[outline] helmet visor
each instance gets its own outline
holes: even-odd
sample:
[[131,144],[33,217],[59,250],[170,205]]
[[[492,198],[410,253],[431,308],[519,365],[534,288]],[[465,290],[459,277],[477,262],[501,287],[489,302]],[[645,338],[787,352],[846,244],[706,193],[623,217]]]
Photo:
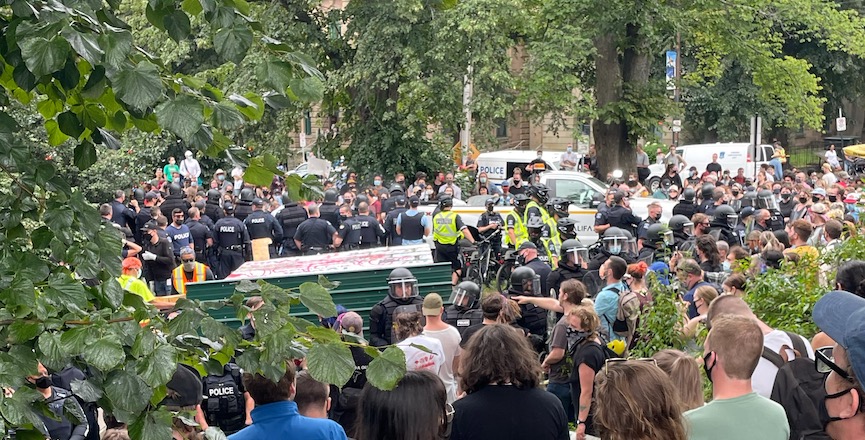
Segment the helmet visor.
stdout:
[[686,236],[690,236],[694,235],[694,225],[692,222],[688,222],[683,225],[682,231]]
[[532,296],[543,296],[541,291],[540,276],[536,274],[531,278],[523,280],[522,291],[523,295]]
[[570,262],[576,265],[579,265],[583,262],[588,262],[588,248],[573,248],[566,250],[566,254]]
[[734,214],[731,214],[727,216],[727,223],[730,228],[735,228],[738,224],[739,219],[738,215]]
[[413,278],[408,279],[404,279],[392,280],[388,282],[389,286],[389,294],[392,298],[399,299],[405,299],[419,296],[417,284],[417,280]]
[[455,287],[451,293],[450,302],[456,307],[460,309],[468,309],[473,307],[474,296],[464,289],[457,287]]
[[674,245],[675,241],[674,236],[672,231],[668,230],[664,231],[662,236],[664,245],[669,246],[670,246]]
[[623,249],[627,241],[624,237],[604,237],[604,243],[605,249],[609,252],[614,255],[618,255]]

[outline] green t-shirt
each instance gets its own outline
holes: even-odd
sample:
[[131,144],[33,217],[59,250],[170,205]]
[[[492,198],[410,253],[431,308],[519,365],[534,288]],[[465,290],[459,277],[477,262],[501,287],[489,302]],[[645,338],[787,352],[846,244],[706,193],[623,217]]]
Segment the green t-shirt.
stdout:
[[163,168],[163,172],[167,181],[169,182],[173,182],[172,172],[180,172],[180,167],[176,164],[166,164]]
[[146,283],[140,279],[135,278],[129,275],[122,275],[116,279],[124,290],[125,290],[143,297],[144,301],[149,302],[153,300],[155,296],[150,290]]
[[753,392],[739,397],[728,399],[714,400],[702,407],[684,413],[689,440],[717,440],[738,439],[745,440],[749,439],[760,440],[789,440],[790,431],[786,415],[782,405]]

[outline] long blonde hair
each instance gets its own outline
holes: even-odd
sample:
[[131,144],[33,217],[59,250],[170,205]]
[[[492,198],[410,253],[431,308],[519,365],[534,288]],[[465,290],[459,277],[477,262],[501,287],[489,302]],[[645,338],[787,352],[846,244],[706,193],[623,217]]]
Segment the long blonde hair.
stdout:
[[704,405],[703,389],[703,380],[697,360],[681,351],[672,349],[666,349],[656,353],[653,357],[657,363],[658,367],[668,375],[675,386],[675,391],[679,398],[679,404],[682,412],[697,408]]

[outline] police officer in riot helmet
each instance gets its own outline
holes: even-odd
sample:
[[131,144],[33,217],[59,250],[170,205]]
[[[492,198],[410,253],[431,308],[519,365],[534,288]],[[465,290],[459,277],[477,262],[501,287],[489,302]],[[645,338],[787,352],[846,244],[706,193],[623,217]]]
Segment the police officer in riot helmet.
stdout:
[[418,282],[410,270],[403,268],[397,268],[392,270],[387,279],[389,288],[387,296],[373,307],[370,312],[370,345],[380,347],[392,344],[393,311],[398,307],[407,305],[417,306],[419,311],[423,301],[418,292]]
[[401,214],[407,212],[407,201],[405,195],[396,195],[386,200],[394,199],[394,205],[386,214],[383,224],[386,234],[386,245],[391,246],[397,246],[402,245],[402,236],[398,234],[397,229],[398,220]]
[[625,245],[620,255],[619,256],[626,260],[628,264],[636,262],[638,253],[638,247],[636,238],[632,232],[624,228],[622,231],[626,238]]
[[525,225],[528,235],[528,241],[535,245],[538,250],[538,258],[543,262],[552,267],[554,263],[546,242],[543,238],[543,232],[545,225],[540,217],[530,217]]
[[205,207],[203,213],[215,222],[223,217],[223,210],[220,203],[222,195],[218,189],[210,189],[207,193],[207,197]]
[[397,207],[396,200],[403,200],[403,204],[405,203],[406,197],[404,193],[404,189],[398,184],[392,184],[389,190],[389,197],[385,199],[381,202],[381,208],[380,212],[383,214],[387,214]]
[[715,200],[713,199],[713,195],[715,188],[714,184],[707,183],[702,186],[701,192],[701,200],[700,204],[697,209],[697,212],[704,213],[711,212],[711,207],[715,204]]
[[270,257],[275,258],[277,253],[278,245],[283,239],[283,229],[280,223],[269,213],[263,210],[265,202],[260,198],[255,198],[252,203],[252,211],[243,222],[246,226],[251,240],[266,238],[271,238],[271,243],[269,247]]
[[208,425],[218,427],[227,435],[235,433],[246,427],[246,423],[248,413],[254,403],[245,390],[241,379],[242,375],[239,366],[232,361],[226,363],[222,375],[208,375],[203,380],[203,398],[201,407]]
[[577,235],[576,230],[576,221],[569,217],[558,219],[556,229],[558,230],[560,237],[563,242],[572,239],[576,239]]
[[144,190],[140,188],[134,188],[132,191],[132,198],[138,202],[139,206],[142,206],[144,200],[145,194]]
[[295,234],[299,225],[309,218],[306,209],[297,203],[292,201],[287,193],[282,194],[283,207],[276,216],[276,220],[280,223],[283,231],[283,239],[280,256],[293,256],[300,255],[300,251],[297,247],[294,241]]
[[674,245],[676,249],[682,249],[682,245],[690,239],[694,234],[694,225],[689,218],[683,215],[674,215],[670,220],[668,225],[673,234],[674,240]]
[[226,216],[216,222],[214,233],[214,248],[217,253],[217,266],[213,268],[220,279],[227,277],[244,262],[250,251],[250,239],[245,225],[238,219],[234,217],[234,206],[230,203],[226,202],[223,208]]
[[[533,269],[523,266],[513,270],[510,277],[510,286],[506,294],[509,298],[515,296],[525,296],[544,297],[541,287],[540,279]],[[535,338],[545,339],[547,326],[547,319],[548,313],[545,309],[538,307],[533,304],[520,304],[521,317],[516,321],[517,325],[523,328],[531,335],[535,335]]]
[[661,223],[656,223],[649,226],[646,235],[643,239],[643,244],[638,256],[638,261],[642,261],[649,265],[656,261],[666,261],[672,253],[672,248],[675,242],[673,231]]
[[444,321],[458,330],[462,336],[465,330],[470,326],[482,323],[483,319],[482,311],[478,308],[481,291],[478,285],[471,281],[463,281],[453,288],[450,299],[451,305],[445,311]]
[[697,206],[695,205],[696,191],[692,188],[688,187],[683,190],[682,194],[682,198],[674,207],[672,211],[672,215],[682,215],[690,219],[697,211]]
[[623,251],[627,243],[627,236],[620,228],[614,227],[609,227],[604,233],[602,239],[603,245],[596,256],[589,262],[588,271],[597,271],[609,257],[614,255],[625,258]]
[[558,255],[558,250],[564,240],[561,236],[557,226],[559,220],[569,217],[569,209],[570,201],[566,199],[558,197],[554,197],[549,200],[546,206],[550,216],[545,231],[545,235],[549,235],[551,251]]
[[725,241],[731,246],[742,245],[737,234],[735,234],[734,229],[737,226],[739,218],[734,209],[728,205],[719,205],[715,210],[710,226],[709,233],[714,237],[716,241]]
[[339,197],[337,191],[333,189],[330,189],[324,192],[324,201],[319,207],[320,218],[329,222],[335,227],[338,227],[340,223],[338,200]]
[[252,212],[252,203],[255,197],[255,193],[253,189],[247,188],[243,188],[240,193],[240,197],[235,208],[235,217],[241,221],[245,221],[246,217]]
[[756,199],[757,208],[769,210],[770,217],[767,223],[771,230],[774,231],[784,230],[784,222],[783,217],[777,205],[777,201],[771,191],[763,189],[757,192],[757,201]]
[[557,293],[562,283],[567,280],[574,279],[581,281],[587,272],[586,268],[589,261],[588,249],[577,239],[567,239],[561,244],[560,256],[557,268],[550,273],[547,282],[548,288]]
[[191,205],[184,197],[183,191],[179,185],[173,182],[168,188],[168,195],[160,206],[160,209],[163,214],[167,216],[171,214],[174,209],[182,209],[185,221],[186,215]]
[[743,197],[741,201],[740,210],[745,207],[753,207],[756,211],[758,205],[757,202],[757,191],[753,190],[749,190],[745,192]]

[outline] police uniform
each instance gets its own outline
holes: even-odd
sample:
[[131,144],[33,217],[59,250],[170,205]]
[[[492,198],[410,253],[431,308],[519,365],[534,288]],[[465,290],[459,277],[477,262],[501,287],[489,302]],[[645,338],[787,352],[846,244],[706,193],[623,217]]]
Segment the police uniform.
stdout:
[[461,266],[459,259],[459,249],[457,243],[461,235],[461,230],[465,227],[459,215],[451,211],[442,211],[433,216],[433,233],[436,250],[435,262],[450,262],[453,270],[459,270]]
[[683,215],[689,219],[691,219],[696,212],[697,214],[697,207],[693,201],[682,200],[677,204],[674,207],[672,211],[672,215]]
[[240,368],[232,362],[225,364],[223,375],[207,375],[203,380],[203,400],[201,404],[201,408],[209,425],[219,427],[225,434],[230,435],[244,428],[246,417],[245,399]]
[[331,243],[332,237],[336,230],[332,224],[326,220],[316,217],[311,217],[300,224],[297,228],[294,239],[301,242],[302,246],[301,252],[304,254],[317,254],[327,251],[328,247]]
[[340,224],[339,207],[334,203],[325,201],[319,206],[320,218],[329,222],[335,227]]
[[456,328],[462,337],[467,328],[473,325],[481,324],[483,320],[483,314],[480,309],[476,308],[465,310],[459,310],[456,306],[452,305],[445,309],[445,313],[443,319],[446,323]]
[[207,263],[205,255],[205,250],[207,247],[207,242],[208,238],[212,239],[213,235],[211,231],[207,226],[196,220],[188,219],[185,224],[189,229],[195,252],[196,260],[200,263]]
[[163,215],[170,218],[174,209],[179,209],[182,211],[185,221],[187,213],[191,206],[182,194],[175,194],[173,195],[168,195],[160,206],[160,210]]
[[212,203],[211,201],[207,201],[205,205],[204,212],[203,214],[210,218],[214,221],[218,221],[220,219],[224,216],[223,210],[218,203]]
[[214,239],[214,247],[218,250],[219,254],[217,261],[218,265],[214,268],[219,278],[223,279],[240,266],[245,260],[244,256],[245,248],[248,248],[250,241],[248,232],[244,224],[239,219],[229,216],[221,219],[215,224]]
[[500,228],[496,230],[491,229],[482,233],[485,238],[489,238],[495,234],[499,234],[499,240],[491,240],[493,255],[501,255],[501,232],[504,227],[505,222],[500,213],[494,211],[491,213],[488,211],[484,211],[479,218],[477,225],[479,228],[493,224],[498,224]]
[[339,226],[338,233],[342,241],[341,249],[346,250],[350,250],[373,247],[378,244],[378,239],[385,237],[385,232],[382,226],[372,217],[368,215],[359,215],[359,216],[348,218]]
[[294,242],[295,234],[299,225],[309,218],[306,209],[296,203],[291,203],[284,206],[277,215],[276,219],[280,224],[282,228],[283,244],[281,255],[286,256],[290,256],[299,255],[299,250]]
[[378,303],[374,305],[370,312],[369,330],[370,332],[370,345],[377,347],[389,345],[396,341],[392,341],[393,313],[397,307],[407,305],[415,305],[420,312],[423,302],[423,298],[419,296],[408,298],[408,302],[404,299],[399,301],[394,299],[389,295]]
[[235,218],[241,221],[245,221],[246,217],[252,213],[252,202],[240,199],[236,203]]
[[620,205],[615,205],[606,213],[610,227],[617,227],[629,231],[634,231],[635,225],[641,224],[642,219],[634,215],[630,209]]
[[[528,239],[527,231],[520,215],[515,210],[507,214],[505,221],[506,231],[506,235],[505,240],[508,248],[512,249],[516,248],[521,244]],[[512,242],[510,236],[507,231],[513,228],[516,242]]]
[[400,241],[405,240],[422,240],[424,237],[425,229],[423,223],[422,224],[425,213],[417,211],[414,215],[409,215],[407,210],[399,215],[399,222],[401,233]]
[[383,226],[386,233],[386,241],[388,246],[397,246],[402,245],[402,237],[397,234],[397,218],[403,213],[408,210],[404,207],[396,207],[387,213]]
[[269,247],[271,259],[276,256],[277,243],[281,242],[283,234],[282,227],[271,214],[261,210],[255,210],[243,221],[246,226],[251,240],[265,238],[269,238],[273,241]]

